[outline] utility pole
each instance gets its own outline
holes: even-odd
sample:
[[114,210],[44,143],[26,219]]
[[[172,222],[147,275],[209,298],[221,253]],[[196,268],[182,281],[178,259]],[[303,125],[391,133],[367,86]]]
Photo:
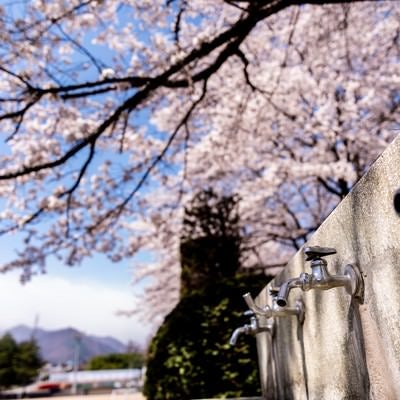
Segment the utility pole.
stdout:
[[39,321],[39,313],[35,314],[33,328],[31,334],[31,341],[35,340],[37,338],[35,337],[37,332]]
[[75,347],[74,352],[73,373],[73,383],[72,387],[71,394],[76,395],[77,393],[77,375],[79,368],[80,348],[81,341],[82,337],[78,332],[75,336]]

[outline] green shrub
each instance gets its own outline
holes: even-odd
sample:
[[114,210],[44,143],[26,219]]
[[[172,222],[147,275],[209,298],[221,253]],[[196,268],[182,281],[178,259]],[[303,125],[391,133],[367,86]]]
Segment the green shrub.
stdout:
[[144,392],[148,400],[185,400],[197,398],[255,396],[260,394],[260,388],[257,362],[256,343],[254,337],[241,337],[235,347],[229,346],[229,339],[234,329],[248,322],[248,317],[242,316],[246,308],[242,295],[248,291],[255,295],[266,285],[268,279],[263,275],[256,276],[238,276],[207,284],[203,289],[184,296],[172,312],[168,315],[151,343],[148,356],[147,373]]
[[137,368],[141,368],[144,364],[145,360],[143,355],[139,353],[131,353],[127,354],[113,354],[101,355],[93,357],[88,363],[86,369],[91,370],[116,369]]

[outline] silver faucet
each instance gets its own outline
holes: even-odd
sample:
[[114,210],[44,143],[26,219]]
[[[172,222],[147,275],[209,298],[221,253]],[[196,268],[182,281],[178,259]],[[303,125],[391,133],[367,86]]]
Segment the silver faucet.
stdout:
[[301,324],[304,322],[305,312],[303,303],[300,299],[296,300],[295,307],[281,307],[276,301],[278,293],[278,289],[274,288],[270,288],[269,291],[270,295],[273,297],[273,301],[272,306],[267,305],[264,307],[260,307],[256,305],[250,293],[247,293],[243,296],[249,308],[255,315],[262,316],[268,318],[282,317],[293,316],[297,316],[299,321]]
[[[254,335],[261,332],[273,332],[274,326],[274,322],[273,318],[278,317],[297,316],[300,323],[303,323],[305,314],[303,302],[297,299],[295,307],[287,307],[283,308],[276,304],[274,299],[272,307],[268,306],[268,305],[262,308],[256,305],[250,293],[246,293],[243,297],[250,310],[245,312],[245,315],[251,315],[250,323],[236,329],[233,333],[230,339],[230,344],[235,345],[239,336],[242,334],[249,334]],[[275,297],[278,293],[278,289],[270,289],[270,294]],[[265,325],[260,323],[260,319],[269,319]]]
[[230,345],[235,346],[240,335],[243,334],[249,335],[254,335],[261,332],[272,332],[274,326],[272,321],[268,321],[265,325],[261,325],[258,318],[254,314],[252,311],[248,311],[244,314],[248,315],[252,315],[250,319],[250,324],[245,324],[245,325],[234,330],[233,334],[231,335],[230,342],[229,340]]
[[281,307],[286,307],[290,291],[294,288],[299,288],[305,291],[312,289],[326,290],[338,287],[344,287],[350,295],[361,300],[363,299],[363,290],[364,286],[362,276],[358,268],[350,264],[346,265],[343,275],[331,275],[327,269],[327,261],[322,258],[336,253],[336,249],[316,246],[314,247],[307,247],[303,250],[306,256],[306,261],[311,261],[312,274],[301,273],[299,277],[290,279],[286,281],[280,286],[278,294],[276,298],[276,303]]

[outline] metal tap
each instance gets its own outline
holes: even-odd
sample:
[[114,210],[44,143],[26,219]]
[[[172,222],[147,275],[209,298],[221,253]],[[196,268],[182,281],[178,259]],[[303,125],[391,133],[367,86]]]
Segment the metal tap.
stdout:
[[305,291],[312,289],[326,290],[338,287],[344,287],[349,294],[354,297],[362,300],[364,286],[362,276],[358,268],[350,264],[346,265],[343,275],[331,275],[327,269],[327,261],[322,258],[336,253],[336,249],[316,246],[314,247],[307,247],[303,250],[306,256],[306,261],[311,261],[312,274],[301,273],[299,277],[290,279],[286,281],[281,285],[275,302],[281,307],[286,307],[290,291],[294,288],[299,288]]
[[270,288],[269,291],[270,295],[273,297],[273,301],[272,306],[267,305],[264,307],[260,307],[256,305],[250,293],[247,293],[243,296],[249,308],[255,315],[262,316],[267,318],[284,317],[293,316],[297,316],[300,323],[303,323],[304,321],[305,312],[303,303],[300,299],[296,300],[295,307],[282,307],[277,304],[276,300],[278,293],[278,289],[274,288]]
[[245,315],[252,315],[250,319],[250,324],[245,324],[245,325],[234,330],[233,334],[231,335],[230,342],[229,340],[230,345],[235,346],[238,339],[241,334],[252,335],[262,332],[272,332],[274,326],[272,321],[268,321],[265,325],[260,323],[258,317],[251,311],[249,310],[245,312]]

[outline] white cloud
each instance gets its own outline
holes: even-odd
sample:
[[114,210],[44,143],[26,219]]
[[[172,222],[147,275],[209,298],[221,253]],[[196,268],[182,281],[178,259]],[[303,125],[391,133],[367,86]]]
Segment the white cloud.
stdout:
[[88,281],[77,283],[64,278],[46,275],[38,277],[23,286],[19,283],[18,278],[15,274],[0,275],[0,329],[4,330],[19,324],[33,325],[36,315],[39,316],[39,327],[46,329],[58,329],[68,327],[73,327],[86,333],[101,336],[111,335],[125,342],[132,340],[143,345],[150,331],[150,327],[138,321],[133,317],[129,318],[115,315],[118,310],[132,309],[135,305],[133,293],[127,284],[126,290],[119,290],[114,287],[108,287],[97,282],[92,283]]

